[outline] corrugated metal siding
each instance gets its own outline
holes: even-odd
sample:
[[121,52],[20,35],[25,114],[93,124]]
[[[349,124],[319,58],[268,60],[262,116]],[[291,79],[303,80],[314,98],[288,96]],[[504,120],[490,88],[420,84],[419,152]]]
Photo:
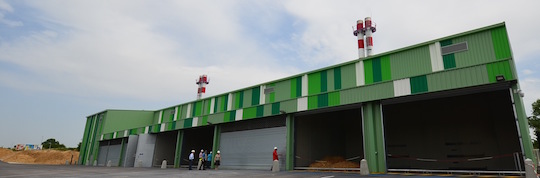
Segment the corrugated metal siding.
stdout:
[[253,106],[261,104],[260,102],[261,96],[260,94],[261,90],[260,86],[258,87],[253,88],[251,94],[252,92],[251,106]]
[[427,75],[427,79],[429,91],[431,92],[451,89],[485,84],[489,83],[487,71],[485,66],[481,65],[482,66],[477,66],[448,71]]
[[[325,91],[334,91],[335,89],[335,80],[336,78],[334,77],[335,71],[336,68],[333,69],[330,69],[326,71],[327,78],[326,87],[327,90]],[[339,67],[337,67],[338,71],[339,69]]]
[[[288,101],[281,102],[281,110],[282,110],[288,113],[296,112],[297,110],[297,100],[286,100]],[[279,114],[279,111],[278,112]]]
[[428,73],[432,72],[430,55],[429,46],[420,47],[400,52],[394,54],[390,54],[390,58],[391,74],[392,79],[399,79]]
[[341,82],[342,84],[341,79],[342,81],[341,72],[341,67],[337,67],[335,68],[334,68],[332,73],[333,83],[333,90],[340,90],[341,88]]
[[184,122],[183,128],[188,128],[192,127],[193,122],[193,118],[187,118],[189,119],[185,119]]
[[437,42],[429,45],[430,54],[432,69],[433,72],[440,71],[444,69],[442,57],[441,52],[440,42]]
[[507,33],[505,27],[498,27],[500,28],[492,29],[491,32],[492,39],[495,55],[497,60],[503,59],[510,58],[512,54],[511,55],[510,45],[508,39]]
[[272,102],[285,100],[290,99],[291,93],[291,82],[289,80],[283,81],[282,81],[275,83],[273,95],[274,93],[275,97],[273,101]]
[[340,105],[340,91],[338,91],[334,92],[328,93],[328,106],[335,106]]
[[252,106],[252,90],[250,89],[248,89],[243,91],[243,105],[241,106],[245,107],[249,107]]
[[514,78],[512,74],[512,70],[508,60],[506,60],[504,61],[488,64],[486,66],[488,75],[490,83],[496,82],[496,76],[501,75],[503,75],[506,81],[515,79]]
[[318,96],[316,95],[311,95],[313,96],[308,96],[308,110],[312,109],[316,109],[318,106]]
[[255,118],[257,113],[257,107],[249,107],[251,108],[247,108],[243,109],[243,114],[242,118],[245,119]]
[[388,81],[392,79],[391,76],[391,71],[390,56],[386,55],[388,56],[385,56],[381,57],[381,73],[382,81]]
[[486,32],[481,32],[461,37],[456,38],[452,41],[455,43],[467,42],[468,46],[468,50],[466,51],[454,53],[455,57],[455,64],[458,68],[477,65],[495,61],[496,60],[490,31],[484,31]]
[[201,116],[202,112],[202,101],[199,101],[193,104],[193,116]]
[[317,108],[326,107],[328,106],[328,93],[326,93],[318,95]]
[[366,85],[373,83],[374,83],[373,68],[372,60],[364,60],[363,62],[364,66],[365,82]]
[[400,96],[409,95],[411,94],[410,79],[408,78],[404,79],[398,80],[393,81],[394,89],[394,96],[396,97]]
[[257,105],[256,113],[256,117],[263,117],[264,115],[264,105],[259,105],[258,107]]
[[452,54],[443,55],[443,63],[444,69],[451,69],[456,67],[455,54],[452,53]]
[[340,92],[340,101],[342,105],[375,100],[389,98],[394,97],[393,82],[386,82],[375,85],[370,85],[362,87],[355,88],[344,90]]
[[169,108],[165,110],[164,109],[163,116],[163,122],[169,122],[173,121],[174,117],[174,113],[175,109],[173,108]]
[[209,115],[207,121],[212,123],[215,124],[224,122],[224,118],[225,114],[224,112],[220,113],[211,115]]
[[315,72],[317,73],[308,74],[308,95],[312,95],[317,94],[321,92],[321,73],[319,72]]
[[345,65],[346,66],[341,66],[340,70],[341,74],[341,89],[356,87],[356,65],[354,62],[353,64]]
[[382,77],[381,62],[381,58],[374,58],[376,59],[372,59],[373,75],[373,81],[374,83],[382,81]]
[[264,109],[263,115],[266,116],[270,116],[272,113],[272,104],[265,104],[264,107],[263,111]]
[[321,71],[320,74],[321,77],[320,84],[321,82],[320,87],[321,87],[320,91],[323,92],[324,92],[328,91],[327,85],[328,87],[328,82],[327,71]]
[[428,88],[427,79],[425,75],[421,75],[423,76],[419,76],[410,78],[411,92],[412,94],[417,93],[427,92],[428,90]]
[[275,103],[273,103],[272,106],[271,114],[273,115],[275,114],[279,114],[281,107],[280,105],[282,104],[279,102]]
[[301,96],[302,94],[302,77],[300,76],[295,78],[294,78],[290,80],[291,87],[290,92],[290,98],[296,98]]

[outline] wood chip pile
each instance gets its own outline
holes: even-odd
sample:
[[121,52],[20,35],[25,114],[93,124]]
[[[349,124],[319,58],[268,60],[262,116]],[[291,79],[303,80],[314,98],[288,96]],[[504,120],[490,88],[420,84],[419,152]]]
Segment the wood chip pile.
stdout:
[[354,162],[345,160],[343,157],[337,156],[326,156],[328,157],[324,157],[322,160],[318,160],[311,164],[310,165],[309,167],[316,168],[360,168],[360,167],[359,163]]
[[73,165],[77,161],[79,156],[79,152],[75,151],[70,151],[48,150],[35,150],[15,151],[9,150],[11,149],[0,148],[0,161],[11,163],[39,164],[65,164],[66,161],[71,161],[71,160],[73,154]]

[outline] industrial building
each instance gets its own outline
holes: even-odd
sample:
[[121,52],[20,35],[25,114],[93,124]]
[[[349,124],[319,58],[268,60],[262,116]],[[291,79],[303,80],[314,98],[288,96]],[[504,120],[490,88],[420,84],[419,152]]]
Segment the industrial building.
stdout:
[[340,156],[354,162],[366,159],[371,173],[381,173],[408,170],[428,170],[508,172],[524,170],[523,159],[528,158],[534,160],[531,140],[516,69],[505,24],[501,23],[370,56],[237,90],[180,104],[155,111],[117,110],[106,110],[87,117],[79,161],[84,165],[139,167],[161,166],[163,160],[167,160],[170,167],[183,167],[187,165],[187,158],[191,150],[220,150],[222,158],[221,169],[257,169],[268,170],[272,164],[272,150],[277,146],[282,170],[309,169],[311,164],[328,156]]

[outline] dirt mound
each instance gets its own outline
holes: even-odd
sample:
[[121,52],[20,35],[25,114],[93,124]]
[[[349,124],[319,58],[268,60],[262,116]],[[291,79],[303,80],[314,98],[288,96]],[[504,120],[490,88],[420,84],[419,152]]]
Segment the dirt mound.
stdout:
[[79,152],[75,151],[70,151],[48,150],[36,150],[14,151],[4,148],[0,148],[0,160],[4,162],[24,163],[29,164],[65,164],[66,161],[71,161],[73,157],[72,163],[78,162]]
[[343,157],[337,156],[328,156],[326,157],[325,157],[321,160],[319,160],[309,165],[311,166],[308,167],[317,168],[358,168],[361,166],[357,163],[345,160]]

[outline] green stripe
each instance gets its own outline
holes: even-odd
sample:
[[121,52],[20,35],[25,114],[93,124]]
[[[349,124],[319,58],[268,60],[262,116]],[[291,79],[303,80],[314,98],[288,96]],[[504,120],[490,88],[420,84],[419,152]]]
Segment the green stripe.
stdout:
[[382,77],[381,64],[381,60],[380,58],[376,58],[372,60],[373,74],[373,83],[382,81]]
[[391,80],[391,73],[390,56],[389,55],[381,57],[381,69],[382,81],[387,81]]
[[264,115],[264,105],[259,105],[258,107],[257,105],[256,113],[256,117],[263,117]]
[[427,80],[426,75],[422,75],[424,76],[419,76],[410,78],[411,92],[412,93],[416,93],[427,92],[428,90]]
[[316,72],[308,75],[308,95],[311,95],[320,93],[321,87],[321,74],[320,72]]
[[203,116],[202,119],[201,126],[208,125],[207,120],[208,122],[208,116]]
[[316,95],[312,96],[309,96],[308,99],[308,109],[316,109],[318,105],[318,96]]
[[340,90],[341,88],[341,67],[338,67],[334,68],[334,90]]
[[189,119],[185,119],[184,122],[184,127],[182,128],[188,128],[192,127],[193,122],[193,118],[187,118]]
[[251,104],[252,106],[259,105],[260,103],[260,87],[256,87],[252,89],[252,99]]
[[213,109],[215,114],[216,113],[218,112],[218,102],[219,104],[218,100],[219,102],[219,97],[214,97],[214,104],[213,108],[215,109]]
[[511,57],[511,52],[509,43],[507,35],[506,28],[504,27],[501,27],[491,30],[491,34],[496,58],[497,60],[509,58]]
[[270,101],[268,102],[271,103],[275,101],[275,92],[271,92],[273,93],[270,93],[269,98]]
[[274,115],[279,114],[280,112],[280,103],[278,102],[276,103],[272,103],[272,110],[271,114]]
[[228,95],[224,95],[222,98],[222,110],[220,111],[227,111],[228,99]]
[[335,106],[340,105],[340,92],[338,91],[334,92],[332,92],[328,94],[328,106]]
[[506,81],[514,79],[510,65],[508,60],[506,60],[504,61],[488,64],[486,65],[489,79],[490,82],[492,83],[496,82],[496,76],[503,75]]
[[443,55],[443,59],[444,69],[448,69],[455,68],[456,66],[455,58],[454,53],[451,54]]
[[374,82],[373,75],[373,69],[372,60],[367,60],[365,61],[364,62],[364,68],[365,82],[366,86],[368,84],[370,84]]
[[302,96],[302,77],[300,76],[296,78],[296,97],[292,97],[294,98]]
[[297,82],[298,78],[294,78],[290,80],[291,83],[291,87],[290,98],[296,98],[297,96],[297,86],[298,88]]
[[243,117],[241,118],[246,119],[255,118],[257,114],[257,107],[250,107],[252,108],[247,108],[243,109]]
[[319,108],[323,107],[327,107],[329,102],[328,101],[328,93],[326,93],[318,95],[317,100],[318,105],[316,106]]
[[321,78],[320,76],[320,92],[325,92],[327,91],[328,79],[327,75],[327,71],[321,71],[320,74]]

